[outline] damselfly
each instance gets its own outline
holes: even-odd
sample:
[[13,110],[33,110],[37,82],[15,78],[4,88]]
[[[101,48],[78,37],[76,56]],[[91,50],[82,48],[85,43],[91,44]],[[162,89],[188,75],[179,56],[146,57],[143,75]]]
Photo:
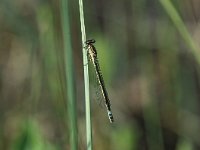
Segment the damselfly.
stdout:
[[97,55],[97,52],[95,46],[93,45],[95,42],[95,40],[93,39],[89,40],[88,40],[85,42],[87,51],[88,53],[88,55],[93,64],[97,77],[99,84],[101,88],[102,94],[104,98],[105,103],[107,110],[108,116],[111,123],[114,122],[114,118],[111,110],[111,106],[107,91],[105,87],[105,86],[102,74],[101,73],[100,67]]

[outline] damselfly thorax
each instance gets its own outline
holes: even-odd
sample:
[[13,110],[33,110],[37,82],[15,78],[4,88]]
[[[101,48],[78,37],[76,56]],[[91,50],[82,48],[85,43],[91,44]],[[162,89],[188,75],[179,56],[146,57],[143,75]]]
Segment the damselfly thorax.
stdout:
[[95,46],[93,45],[95,42],[95,40],[91,39],[93,40],[88,40],[85,42],[87,51],[88,53],[89,58],[92,62],[96,73],[97,78],[99,82],[99,84],[101,88],[102,94],[104,98],[105,105],[107,109],[108,116],[111,123],[114,122],[114,119],[112,114],[110,101],[108,95],[107,90],[106,90],[102,74],[101,73],[100,67],[97,55],[97,52]]
[[86,41],[88,53],[89,57],[89,58],[93,63],[97,58],[97,53],[96,49],[93,44],[94,42],[95,44],[95,40],[88,40]]

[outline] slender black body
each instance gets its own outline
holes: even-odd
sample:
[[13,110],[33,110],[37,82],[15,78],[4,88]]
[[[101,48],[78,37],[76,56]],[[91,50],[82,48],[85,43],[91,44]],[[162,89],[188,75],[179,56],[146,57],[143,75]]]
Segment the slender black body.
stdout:
[[102,74],[101,73],[101,72],[98,59],[97,56],[97,52],[95,46],[92,44],[95,43],[95,40],[88,40],[84,43],[86,43],[86,49],[87,47],[89,57],[93,64],[96,72],[97,78],[99,82],[99,84],[101,88],[103,96],[105,100],[105,104],[107,108],[107,111],[109,119],[111,123],[114,122],[114,119],[112,114],[110,101],[108,95],[107,90],[106,90]]

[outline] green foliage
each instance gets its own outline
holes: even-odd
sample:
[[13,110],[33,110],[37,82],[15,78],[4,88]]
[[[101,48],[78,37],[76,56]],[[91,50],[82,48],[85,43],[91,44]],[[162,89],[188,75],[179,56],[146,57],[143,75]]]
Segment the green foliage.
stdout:
[[46,149],[51,150],[58,150],[58,149],[45,139],[41,131],[39,130],[41,130],[38,125],[36,121],[32,120],[28,120],[21,123],[21,127],[19,131],[19,134],[11,145],[11,146],[10,150],[42,150]]

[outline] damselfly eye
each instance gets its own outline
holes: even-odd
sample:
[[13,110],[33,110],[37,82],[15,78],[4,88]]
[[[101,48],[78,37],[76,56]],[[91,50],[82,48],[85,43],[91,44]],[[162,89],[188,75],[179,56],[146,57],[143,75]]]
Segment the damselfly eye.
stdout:
[[91,44],[95,43],[95,40],[94,39],[90,39],[85,42],[87,44]]

